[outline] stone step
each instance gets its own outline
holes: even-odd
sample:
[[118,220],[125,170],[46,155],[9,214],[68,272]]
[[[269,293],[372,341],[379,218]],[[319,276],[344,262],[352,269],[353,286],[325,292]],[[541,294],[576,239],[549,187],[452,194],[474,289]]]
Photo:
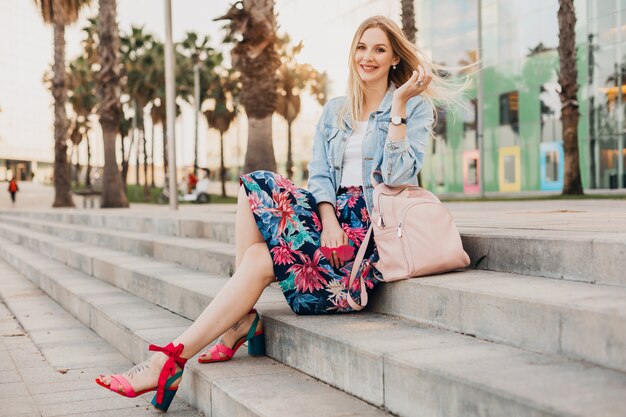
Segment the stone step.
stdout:
[[622,286],[626,286],[626,231],[600,234],[590,231],[566,231],[523,229],[505,229],[473,227],[459,227],[464,247],[470,256],[473,264],[484,255],[485,257],[478,267],[487,270],[507,272],[558,279]]
[[[549,416],[620,415],[626,404],[623,393],[626,388],[626,375],[597,366],[553,356],[534,353],[370,312],[329,317],[317,316],[296,316],[283,304],[258,307],[265,321],[268,356],[400,416],[477,416],[482,415]],[[94,325],[106,324],[106,331],[126,345],[145,346],[119,334],[119,329],[129,329],[146,337],[153,334],[168,340],[181,330],[178,322],[170,324],[167,320],[149,319],[150,315],[134,310],[142,306],[151,312],[158,308],[141,299],[130,302],[131,295],[78,271],[73,271],[55,261],[44,260],[35,252],[1,238],[0,255],[35,282],[77,314],[88,314]],[[150,330],[139,329],[137,322],[150,324]],[[98,303],[116,303],[117,308],[109,308]],[[132,353],[141,360],[141,352]],[[82,275],[82,283],[75,278]],[[164,331],[157,328],[170,326]]]
[[227,243],[200,238],[186,238],[159,234],[116,230],[105,227],[97,227],[77,225],[69,223],[55,222],[3,215],[0,215],[0,224],[10,224],[26,227],[32,230],[54,235],[70,241],[99,246],[165,261],[176,262],[189,268],[222,275],[231,275],[235,265],[235,252],[234,245]]
[[[262,358],[252,358],[240,351],[232,362],[225,366],[216,365],[212,366],[199,364],[194,360],[189,360],[179,395],[208,416],[268,416],[287,417],[292,415],[315,417],[322,415],[337,417],[351,415],[374,417],[391,416],[388,413],[266,357]],[[50,260],[41,257],[33,252],[0,238],[0,251],[13,267],[22,271],[33,283],[25,283],[25,279],[0,273],[0,293],[35,290],[34,283],[51,296],[85,325],[89,327],[133,362],[138,363],[150,356],[147,348],[149,343],[166,344],[189,325],[190,321],[117,288]],[[90,359],[94,379],[98,374],[98,361],[102,358],[101,371],[107,371],[107,358],[94,354]],[[110,398],[121,398],[110,392]]]
[[[541,230],[526,228],[506,229],[480,226],[479,221],[475,220],[459,227],[464,246],[474,264],[481,259],[478,268],[482,269],[558,279],[626,286],[626,235],[626,231],[600,234],[583,230],[575,231]],[[225,206],[201,211],[179,212],[172,214],[159,211],[133,212],[96,210],[88,213],[77,210],[47,210],[15,212],[5,210],[0,212],[15,217],[25,217],[68,224],[78,224],[106,229],[184,237],[206,238],[227,243],[234,243],[234,206]]]
[[[454,273],[384,284],[372,296],[369,310],[392,315],[501,343],[547,353],[585,360],[626,372],[626,295],[626,288],[555,280],[505,273],[471,270],[463,273]],[[162,262],[85,244],[68,242],[56,237],[0,223],[0,235],[25,245],[50,257],[140,296],[154,303],[193,319],[202,311],[225,282],[227,278],[188,270],[175,264]],[[284,299],[278,287],[264,292],[259,304],[284,304]]]
[[[133,363],[90,329],[79,321],[22,275],[0,259],[0,337],[0,373],[3,402],[0,416],[93,416],[156,417],[161,414],[150,405],[151,396],[147,395],[130,399],[115,395],[94,384],[94,378],[101,373],[112,374],[121,372],[132,367]],[[177,400],[168,410],[168,417],[201,417],[200,413],[181,400]]]

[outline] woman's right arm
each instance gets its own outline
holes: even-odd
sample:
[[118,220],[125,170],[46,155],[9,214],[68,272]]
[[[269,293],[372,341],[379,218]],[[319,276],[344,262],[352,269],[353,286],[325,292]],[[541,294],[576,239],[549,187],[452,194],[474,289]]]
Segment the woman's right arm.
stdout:
[[[348,237],[347,235],[340,225],[333,205],[327,202],[323,202],[317,205],[322,225],[322,232],[320,238],[320,246],[334,248],[348,244]],[[334,268],[338,268],[344,265],[344,262],[340,260],[334,254],[331,260],[330,258],[330,263]]]
[[324,123],[325,115],[327,111],[327,107],[325,105],[323,113],[317,125],[313,143],[313,151],[312,157],[308,165],[308,170],[309,174],[307,187],[314,197],[317,203],[327,202],[334,206],[336,203],[335,186],[331,177],[334,173],[330,164],[326,149],[327,129]]
[[[311,192],[315,199],[322,224],[322,230],[320,238],[320,245],[324,247],[337,247],[348,243],[348,238],[340,225],[335,212],[336,199],[335,186],[331,177],[335,173],[330,169],[334,170],[329,161],[326,149],[326,128],[324,124],[325,116],[329,106],[325,106],[324,111],[317,125],[313,146],[313,154],[308,166],[309,176],[307,188]],[[334,256],[330,261],[333,268],[338,268],[344,264]]]

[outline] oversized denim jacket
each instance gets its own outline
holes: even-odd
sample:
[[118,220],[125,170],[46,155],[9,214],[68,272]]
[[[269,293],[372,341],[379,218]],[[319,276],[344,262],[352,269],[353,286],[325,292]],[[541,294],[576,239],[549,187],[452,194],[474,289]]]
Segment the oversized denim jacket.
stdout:
[[[407,118],[406,137],[399,141],[387,141],[393,93],[397,87],[391,84],[378,110],[370,115],[362,146],[362,175],[366,204],[370,214],[373,207],[373,188],[370,177],[373,170],[381,170],[383,183],[392,186],[407,184],[417,185],[417,175],[423,164],[425,151],[427,147],[429,132],[428,127],[433,123],[433,112],[431,104],[418,95],[408,101],[406,110]],[[348,139],[353,132],[349,115],[344,116],[345,127],[338,126],[338,113],[345,101],[346,97],[338,97],[326,103],[317,126],[313,147],[313,156],[308,165],[309,176],[307,189],[313,194],[317,203],[328,202],[336,206],[336,196],[342,177],[342,163]]]

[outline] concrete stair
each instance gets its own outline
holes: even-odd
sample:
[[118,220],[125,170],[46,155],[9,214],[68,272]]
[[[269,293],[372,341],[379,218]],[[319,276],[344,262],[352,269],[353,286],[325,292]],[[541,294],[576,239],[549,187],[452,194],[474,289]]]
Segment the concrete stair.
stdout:
[[[626,294],[626,288],[604,285],[589,285],[585,283],[490,271],[470,270],[463,273],[451,273],[434,277],[403,281],[384,285],[373,295],[370,310],[477,336],[489,340],[546,353],[559,354],[626,371]],[[178,262],[184,267],[213,273],[211,288],[214,295],[224,283],[222,277],[234,268],[233,244],[198,238],[186,238],[161,234],[116,230],[104,223],[102,228],[61,223],[67,219],[57,218],[55,222],[11,216],[0,216],[6,223],[0,225],[0,234],[19,236],[23,239],[33,240],[33,231],[45,234],[36,238],[34,248],[102,279],[117,277],[114,285],[143,294],[159,289],[159,293],[176,294],[181,292],[150,283],[153,259]],[[128,282],[128,271],[143,275],[135,266],[147,263],[150,270],[141,281],[141,289]],[[65,240],[44,248],[37,246],[48,234]],[[185,308],[198,315],[211,299],[201,299],[193,309],[187,304]],[[84,244],[103,246],[117,252],[94,258],[93,254],[101,250]],[[160,266],[159,278],[166,280],[176,266]],[[147,261],[143,259],[124,260],[130,253],[151,258]],[[186,297],[198,299],[193,288],[189,288]],[[283,299],[279,290],[271,299],[280,303]],[[162,304],[160,299],[151,300],[172,310],[175,306]],[[198,274],[197,279],[206,281],[206,274]],[[101,273],[104,264],[113,269]],[[122,223],[132,230],[131,223],[127,220]],[[67,248],[67,241],[78,242]],[[182,269],[177,274],[189,273]]]
[[[505,229],[494,227],[479,227],[478,222],[474,221],[459,227],[464,246],[473,263],[483,258],[477,268],[481,269],[568,280],[626,286],[626,236],[626,232],[618,223],[615,233],[598,235],[594,230],[548,230],[525,228]],[[67,224],[75,224],[107,229],[182,237],[202,238],[234,244],[234,207],[224,206],[213,211],[209,214],[203,212],[167,214],[160,212],[150,215],[120,211],[90,213],[74,210],[9,212],[12,216],[47,220]]]
[[[492,415],[531,416],[618,415],[626,406],[626,289],[620,286],[599,285],[504,272],[473,270],[384,285],[375,293],[368,313],[328,317],[297,317],[289,310],[278,288],[268,288],[257,305],[266,323],[268,355],[277,361],[331,385],[372,405],[401,416],[436,415]],[[55,211],[0,215],[0,255],[76,314],[81,314],[74,299],[90,295],[81,293],[84,284],[63,285],[59,267],[69,276],[80,276],[101,295],[117,290],[126,297],[140,297],[146,312],[168,311],[193,320],[222,286],[232,266],[232,215],[226,211],[212,215],[209,220],[108,212]],[[152,333],[137,328],[107,309],[97,307],[102,295],[91,308],[131,334],[130,340],[143,338],[127,356],[134,361],[142,360]],[[51,264],[32,270],[28,259],[39,259],[43,253]],[[178,324],[162,334],[164,342],[181,330]],[[115,294],[110,303],[139,305]],[[201,262],[204,257],[217,260],[212,262]],[[150,327],[170,324],[167,320]]]
[[[351,415],[374,417],[390,416],[389,414],[317,380],[269,358],[249,358],[241,350],[228,366],[203,366],[192,360],[187,366],[180,393],[181,397],[208,416],[287,416],[300,415],[313,417],[321,415],[337,417]],[[148,348],[149,343],[166,344],[190,324],[189,320],[129,293],[48,258],[42,258],[38,253],[0,238],[0,250],[2,257],[66,309],[81,322],[89,327],[133,362],[141,362],[149,356]],[[5,282],[3,277],[3,284],[16,286],[14,282]],[[97,365],[98,358],[93,358],[93,366]]]

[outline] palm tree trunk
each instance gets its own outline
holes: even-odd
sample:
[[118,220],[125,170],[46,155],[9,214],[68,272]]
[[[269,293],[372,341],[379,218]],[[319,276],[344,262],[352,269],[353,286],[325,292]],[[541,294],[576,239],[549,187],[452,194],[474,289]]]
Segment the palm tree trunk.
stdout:
[[288,138],[287,159],[286,170],[287,176],[289,179],[293,179],[293,168],[292,145],[292,123],[288,121]]
[[276,71],[280,64],[275,42],[276,18],[274,11],[274,0],[250,0],[243,3],[244,10],[250,14],[250,22],[246,33],[255,39],[261,41],[262,49],[258,50],[259,46],[251,46],[250,42],[239,43],[234,49],[237,53],[237,69],[241,70],[242,89],[239,97],[248,117],[248,143],[245,160],[244,171],[249,172],[262,169],[276,172],[276,163],[272,141],[272,115],[276,109],[277,80]]
[[143,115],[138,112],[143,112],[143,108],[139,109],[136,100],[134,103],[136,124],[135,128],[134,137],[136,137],[136,171],[135,175],[136,185],[139,186],[140,184],[140,163],[141,145],[141,141],[143,125]]
[[564,145],[564,170],[563,195],[582,195],[583,191],[581,179],[578,144],[578,127],[579,115],[577,73],[575,34],[576,17],[573,0],[560,0],[558,13],[559,31],[559,52],[560,62],[559,83],[561,87],[560,97],[562,105],[561,114]]
[[128,150],[126,153],[125,142],[126,138],[122,137],[121,140],[121,153],[122,157],[121,168],[122,166],[121,173],[121,177],[123,185],[125,188],[127,185],[128,174],[129,168],[129,160],[132,149],[134,139],[132,137],[128,146]]
[[[407,38],[411,43],[416,44],[416,32],[417,34],[416,21],[414,7],[414,0],[401,0],[402,27],[403,31]],[[421,170],[418,174],[418,184],[422,185]]]
[[416,43],[416,37],[417,29],[415,23],[414,0],[401,0],[402,26],[403,31],[409,41],[414,44]]
[[115,149],[116,139],[119,127],[120,107],[118,94],[119,86],[118,61],[117,57],[118,47],[118,31],[116,17],[116,0],[99,0],[99,17],[98,26],[100,42],[98,46],[98,52],[100,67],[98,79],[98,87],[100,122],[102,127],[103,135],[105,164],[104,169],[101,207],[105,208],[114,207],[128,207],[128,202],[119,172]]
[[142,136],[140,131],[137,132],[136,149],[136,176],[135,181],[136,179],[136,185],[140,185],[140,156],[141,152],[140,148],[141,144],[141,136]]
[[128,182],[128,178],[130,159],[132,152],[133,147],[135,143],[136,129],[133,128],[129,133],[130,141],[127,154],[122,153],[122,173],[123,171],[122,180],[123,184],[126,189]]
[[86,143],[87,149],[87,160],[86,175],[85,184],[87,188],[91,187],[91,182],[90,178],[91,172],[91,152],[90,141],[88,135],[86,134],[84,139]]
[[147,143],[147,139],[145,135],[145,126],[143,126],[141,130],[141,135],[143,147],[143,162],[144,184],[144,200],[149,201],[150,191],[148,180],[148,162]]
[[53,207],[74,207],[71,191],[71,187],[67,151],[67,142],[68,134],[67,129],[68,123],[65,105],[67,100],[67,95],[65,79],[65,49],[64,28],[61,13],[54,13],[55,20],[53,24],[54,40],[54,57],[52,87],[52,94],[54,98],[54,109],[55,115],[54,130],[55,146],[54,179],[55,195]]
[[248,117],[248,142],[244,165],[244,172],[248,173],[258,170],[268,170],[276,173],[276,163],[272,140],[272,116],[270,115],[260,119]]
[[226,197],[226,190],[225,185],[226,179],[226,175],[224,163],[224,143],[223,134],[224,133],[220,132],[220,171],[221,189],[222,197]]
[[73,144],[72,148],[73,150],[75,161],[74,169],[75,171],[75,186],[77,189],[80,185],[79,177],[80,175],[80,166],[79,159],[78,144]]
[[163,151],[163,160],[164,178],[164,182],[163,189],[166,190],[168,189],[168,163],[167,140],[167,123],[166,118],[164,118],[162,124],[163,129],[162,133]]
[[154,123],[152,123],[151,128],[151,143],[150,170],[151,174],[150,185],[151,188],[155,188],[154,169],[154,161],[155,139],[155,127]]

